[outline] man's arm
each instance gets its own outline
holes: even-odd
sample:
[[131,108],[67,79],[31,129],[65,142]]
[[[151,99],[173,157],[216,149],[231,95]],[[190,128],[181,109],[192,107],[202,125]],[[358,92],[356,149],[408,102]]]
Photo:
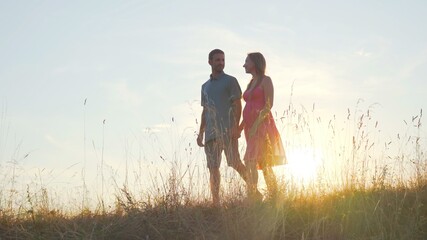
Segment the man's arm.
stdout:
[[232,137],[235,138],[239,138],[240,136],[241,131],[239,127],[239,123],[240,121],[242,108],[241,99],[239,98],[237,99],[235,99],[232,105],[233,117],[233,126],[232,124],[231,129]]
[[204,147],[203,140],[204,133],[205,131],[206,121],[205,117],[205,113],[206,111],[204,106],[203,109],[201,116],[201,119],[199,133],[197,138],[197,142],[198,146],[203,147]]

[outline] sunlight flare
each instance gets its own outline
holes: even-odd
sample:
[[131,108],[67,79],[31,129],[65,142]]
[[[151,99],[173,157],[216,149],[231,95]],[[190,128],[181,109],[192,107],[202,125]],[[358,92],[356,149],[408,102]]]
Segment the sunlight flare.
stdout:
[[287,165],[287,171],[290,177],[296,180],[301,182],[306,183],[313,181],[316,177],[318,173],[319,167],[321,164],[322,154],[320,149],[308,148],[300,148],[296,149],[290,149],[287,153],[288,164]]

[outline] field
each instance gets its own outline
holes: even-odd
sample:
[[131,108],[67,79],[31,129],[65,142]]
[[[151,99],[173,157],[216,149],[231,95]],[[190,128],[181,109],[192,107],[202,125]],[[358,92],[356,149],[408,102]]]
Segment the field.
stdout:
[[[285,145],[302,145],[296,139],[316,141],[318,135],[328,139],[321,148],[328,148],[321,158],[342,159],[331,172],[324,169],[332,169],[333,163],[324,162],[311,180],[304,183],[297,179],[279,177],[280,193],[272,197],[267,192],[263,201],[251,201],[246,198],[245,187],[241,180],[234,178],[223,182],[221,206],[212,206],[205,186],[190,181],[195,177],[185,166],[183,171],[173,163],[167,178],[159,185],[152,186],[153,191],[133,191],[127,184],[115,189],[113,205],[107,206],[103,199],[99,199],[95,207],[88,207],[83,204],[75,209],[53,207],[54,193],[45,188],[35,189],[27,186],[24,201],[17,205],[11,204],[19,194],[9,187],[1,190],[0,215],[0,239],[409,239],[427,239],[427,169],[426,140],[421,123],[422,113],[405,122],[408,126],[406,133],[397,135],[394,151],[390,150],[391,141],[375,140],[378,122],[373,120],[369,111],[349,113],[346,119],[350,122],[344,130],[338,130],[332,121],[326,121],[320,132],[318,127],[321,121],[315,116],[305,110],[299,113],[289,109],[283,113],[284,121],[282,132],[294,134],[295,138]],[[181,181],[185,175],[188,181]],[[76,196],[77,201],[84,196]]]

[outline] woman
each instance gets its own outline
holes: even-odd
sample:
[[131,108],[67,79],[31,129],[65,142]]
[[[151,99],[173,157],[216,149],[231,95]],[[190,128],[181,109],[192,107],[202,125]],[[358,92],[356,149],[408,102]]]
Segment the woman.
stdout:
[[266,63],[264,56],[260,53],[257,52],[253,53],[249,53],[243,66],[246,72],[251,74],[252,78],[248,85],[246,90],[243,95],[246,104],[243,111],[243,119],[240,125],[240,130],[244,130],[247,146],[244,158],[248,173],[248,197],[259,198],[262,196],[257,196],[258,168],[263,171],[265,181],[267,185],[268,192],[272,195],[277,194],[277,181],[272,166],[286,164],[286,159],[284,150],[280,136],[275,124],[271,111],[273,104],[274,90],[271,78],[265,75]]

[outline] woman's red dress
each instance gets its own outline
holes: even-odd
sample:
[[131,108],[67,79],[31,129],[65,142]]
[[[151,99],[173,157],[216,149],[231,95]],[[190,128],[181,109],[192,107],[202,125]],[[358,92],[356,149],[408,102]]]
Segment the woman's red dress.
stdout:
[[271,110],[260,124],[253,136],[249,136],[249,132],[256,119],[257,119],[260,112],[265,106],[265,96],[264,92],[259,83],[256,87],[250,90],[246,90],[243,95],[246,104],[243,111],[244,131],[247,145],[244,157],[245,162],[257,161],[258,169],[262,169],[263,165],[270,166],[281,165],[286,163],[286,158],[285,153],[279,132],[278,131],[272,115]]

